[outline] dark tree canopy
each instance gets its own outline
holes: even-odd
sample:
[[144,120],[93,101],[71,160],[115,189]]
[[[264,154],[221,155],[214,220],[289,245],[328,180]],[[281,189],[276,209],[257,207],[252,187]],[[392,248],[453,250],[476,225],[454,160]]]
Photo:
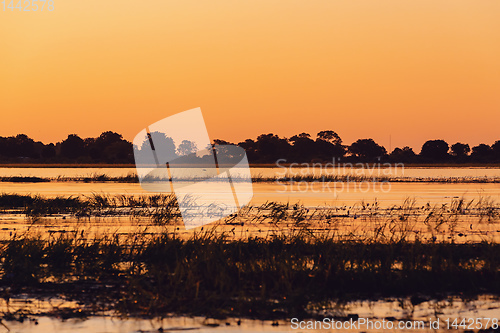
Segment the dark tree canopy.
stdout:
[[424,143],[420,152],[420,156],[432,162],[441,162],[447,160],[449,156],[448,154],[449,146],[447,142],[439,139],[440,140],[430,140]]
[[311,139],[309,134],[305,133],[301,133],[301,134],[293,136],[288,140],[292,143],[291,152],[292,152],[291,157],[294,161],[301,162],[309,162],[317,156],[317,148],[314,140]]
[[84,140],[75,134],[70,134],[61,144],[60,148],[61,150],[61,156],[70,159],[74,159],[85,155],[85,144]]
[[273,162],[280,158],[287,157],[290,152],[290,144],[286,138],[281,138],[276,135],[271,133],[258,136],[255,145],[255,154],[258,160],[264,163],[271,161]]
[[473,147],[472,150],[471,157],[475,160],[481,162],[487,162],[491,159],[493,158],[493,149],[488,145],[484,144],[480,144],[480,145]]
[[412,148],[406,146],[402,148],[396,148],[391,152],[390,156],[390,160],[393,162],[412,163],[416,162],[417,158],[417,156],[414,152]]
[[497,141],[491,146],[492,150],[492,154],[494,159],[498,161],[499,159],[500,161],[500,140],[498,141]]
[[[430,140],[424,143],[419,155],[415,153],[411,147],[395,148],[389,155],[383,146],[378,144],[371,138],[357,140],[348,146],[342,144],[340,136],[334,130],[325,130],[317,133],[315,137],[308,133],[304,132],[288,137],[281,137],[272,133],[259,135],[255,140],[247,139],[236,144],[244,149],[250,163],[255,164],[296,163],[321,163],[363,162],[422,163],[500,163],[500,139],[491,145],[482,143],[472,148],[466,143],[457,142],[450,147],[445,140]],[[82,138],[76,134],[71,134],[65,139],[59,142],[46,144],[35,141],[25,134],[7,137],[0,137],[0,163],[89,163],[134,164],[134,153],[140,155],[142,150],[147,156],[153,156],[150,151],[150,139],[146,138],[138,147],[134,146],[119,133],[107,131],[96,137]],[[150,136],[155,145],[155,151],[160,160],[193,161],[209,162],[213,145],[232,145],[227,141],[218,138],[206,147],[198,147],[192,141],[175,142],[163,133],[153,131]],[[200,150],[208,150],[208,154],[194,154]]]
[[351,145],[348,149],[352,155],[362,159],[366,159],[371,161],[377,158],[382,157],[387,154],[386,150],[383,146],[379,145],[372,139],[359,139]]
[[335,132],[331,130],[327,130],[325,131],[321,131],[317,133],[317,140],[323,140],[328,142],[334,145],[340,145],[342,144],[342,140],[339,135]]
[[451,147],[450,152],[451,150],[451,155],[460,158],[462,158],[468,155],[471,150],[469,145],[462,143],[458,142],[454,144]]

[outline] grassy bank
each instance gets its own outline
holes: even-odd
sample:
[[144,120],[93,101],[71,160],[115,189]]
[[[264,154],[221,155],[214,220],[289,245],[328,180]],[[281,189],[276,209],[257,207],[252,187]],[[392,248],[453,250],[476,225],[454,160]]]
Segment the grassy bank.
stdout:
[[318,237],[302,232],[285,235],[275,234],[268,238],[229,239],[226,235],[209,231],[194,234],[188,239],[180,239],[172,235],[159,235],[153,238],[136,235],[125,238],[112,236],[90,239],[79,233],[48,239],[30,236],[2,241],[0,255],[0,289],[4,300],[18,293],[28,293],[32,295],[54,295],[78,301],[89,314],[112,310],[127,316],[136,315],[156,316],[171,313],[222,317],[229,316],[263,318],[306,317],[312,315],[312,310],[330,302],[365,298],[372,299],[387,296],[402,297],[423,294],[438,298],[451,294],[472,295],[483,293],[500,294],[500,244],[486,243],[455,244],[450,242],[373,242],[339,241],[328,236]]

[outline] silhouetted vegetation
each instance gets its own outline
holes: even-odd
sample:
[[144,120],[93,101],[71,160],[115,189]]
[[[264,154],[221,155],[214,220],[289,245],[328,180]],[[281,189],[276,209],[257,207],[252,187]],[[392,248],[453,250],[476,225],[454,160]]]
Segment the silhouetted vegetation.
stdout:
[[[53,295],[77,302],[80,310],[87,315],[99,314],[110,310],[126,316],[158,316],[176,313],[222,318],[227,317],[248,317],[268,319],[312,316],[315,310],[346,301],[388,297],[440,299],[452,295],[471,297],[482,294],[500,295],[500,246],[493,235],[484,235],[483,230],[498,230],[499,206],[488,197],[476,200],[454,199],[449,204],[417,205],[415,200],[407,199],[400,205],[381,207],[376,203],[363,202],[354,206],[309,207],[273,202],[251,207],[239,213],[237,219],[229,217],[212,228],[208,226],[189,232],[178,226],[180,216],[175,198],[171,195],[156,195],[144,196],[95,194],[88,196],[50,198],[32,195],[0,194],[0,209],[23,214],[35,225],[44,225],[41,219],[62,214],[96,222],[105,217],[132,216],[148,218],[161,227],[156,233],[138,231],[102,233],[91,233],[82,227],[45,233],[41,228],[15,232],[0,241],[0,296],[7,301],[19,295],[42,297]],[[252,236],[242,232],[252,227],[254,232],[267,228],[261,236]],[[360,224],[352,229],[343,229],[356,222]],[[362,230],[361,225],[374,227]]]
[[[259,135],[255,140],[247,139],[238,143],[231,143],[221,139],[214,140],[213,145],[235,144],[245,149],[250,164],[275,164],[279,159],[282,163],[321,163],[366,162],[431,164],[436,163],[460,164],[465,163],[500,163],[500,140],[490,145],[482,143],[471,148],[468,144],[459,142],[452,144],[440,139],[426,141],[418,154],[408,146],[396,148],[391,152],[370,138],[357,140],[349,145],[345,145],[337,133],[330,130],[317,132],[316,138],[305,132],[286,138],[271,133]],[[136,147],[117,133],[108,131],[95,138],[82,138],[75,134],[71,134],[61,142],[45,144],[34,140],[23,134],[12,137],[0,137],[0,163],[81,164],[134,164],[134,149],[140,153],[144,145]],[[155,142],[164,142],[173,157],[189,163],[194,161],[205,162],[209,160],[208,155],[198,156],[193,152],[208,147],[197,147],[194,143],[187,140],[178,143],[161,133],[151,133]]]
[[138,235],[122,238],[112,235],[89,239],[77,233],[44,239],[35,236],[19,237],[2,242],[0,288],[9,287],[9,294],[28,293],[32,296],[54,294],[77,301],[88,315],[114,310],[123,315],[154,316],[176,313],[222,318],[228,317],[279,318],[312,316],[313,305],[324,306],[331,302],[355,299],[423,295],[440,298],[450,294],[473,295],[481,293],[500,294],[499,270],[500,256],[499,245],[491,243],[469,243],[465,244],[408,242],[388,243],[349,241],[341,241],[328,237],[315,237],[301,232],[290,235],[275,235],[269,238],[230,239],[224,234],[206,232],[194,234],[190,239],[181,239],[173,235],[160,235],[150,238]]
[[20,134],[14,137],[0,137],[0,163],[42,163],[46,164],[57,163],[76,163],[80,164],[103,163],[114,163],[127,164],[134,163],[132,144],[123,138],[119,133],[109,132],[103,132],[98,138],[89,138],[83,139],[75,134],[71,134],[63,141],[56,143],[43,144],[42,142],[36,142],[24,134]]

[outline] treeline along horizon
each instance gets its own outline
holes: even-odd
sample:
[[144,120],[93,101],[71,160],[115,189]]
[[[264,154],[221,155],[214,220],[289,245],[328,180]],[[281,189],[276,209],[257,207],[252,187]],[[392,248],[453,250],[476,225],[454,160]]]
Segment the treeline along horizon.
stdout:
[[[427,140],[418,153],[408,146],[395,148],[392,153],[372,139],[359,139],[349,145],[345,145],[337,132],[326,130],[317,133],[314,137],[306,132],[286,138],[271,133],[259,135],[256,139],[250,139],[237,143],[233,143],[218,139],[213,141],[213,145],[235,144],[245,149],[250,164],[275,164],[279,159],[281,163],[353,162],[425,163],[454,163],[458,164],[471,163],[500,163],[500,139],[490,145],[483,143],[472,147],[465,143],[458,142],[451,144],[441,139]],[[0,136],[0,164],[19,163],[50,164],[61,163],[90,164],[94,163],[117,164],[134,164],[134,149],[141,151],[141,147],[136,147],[129,141],[125,140],[121,134],[107,130],[97,137],[82,138],[76,134],[71,134],[65,139],[59,142],[46,144],[32,139],[24,134],[7,137]],[[186,140],[178,143],[162,133],[150,133],[158,140],[165,140],[178,156],[186,156],[200,149],[205,149],[208,147],[198,147],[192,142]]]

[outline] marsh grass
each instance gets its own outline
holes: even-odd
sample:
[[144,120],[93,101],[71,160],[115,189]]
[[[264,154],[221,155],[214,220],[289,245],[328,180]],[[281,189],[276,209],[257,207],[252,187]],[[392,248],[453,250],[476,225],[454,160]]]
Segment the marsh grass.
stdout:
[[149,237],[138,235],[123,237],[112,235],[88,239],[77,233],[45,239],[34,236],[15,238],[2,242],[0,256],[0,288],[10,287],[11,293],[55,293],[68,299],[81,302],[90,313],[112,310],[124,315],[156,316],[171,313],[218,317],[237,316],[269,319],[311,315],[306,311],[310,305],[323,302],[386,297],[405,297],[418,293],[440,298],[450,294],[474,295],[480,293],[500,294],[500,244],[484,242],[480,243],[457,244],[450,242],[389,242],[345,240],[341,241],[328,235],[316,236],[301,230],[285,234],[276,233],[267,238],[232,239],[225,234],[212,229],[204,232],[193,233],[188,240],[166,234]]
[[[485,237],[478,241],[467,241],[460,228],[464,221],[475,221],[486,226],[496,226],[499,219],[499,205],[488,196],[472,200],[455,198],[448,203],[436,205],[419,205],[415,199],[407,198],[399,205],[380,207],[379,203],[362,201],[351,206],[306,207],[300,203],[267,202],[261,205],[245,207],[237,216],[227,217],[216,226],[182,233],[166,229],[164,233],[148,233],[88,235],[84,229],[66,233],[34,234],[37,229],[0,241],[0,290],[9,291],[1,297],[8,298],[10,294],[56,295],[82,303],[84,313],[95,314],[111,310],[125,316],[160,316],[172,313],[218,317],[237,316],[265,319],[310,316],[309,308],[313,304],[385,297],[410,297],[418,293],[438,298],[451,294],[474,295],[487,293],[500,295],[500,246],[493,238]],[[62,214],[74,215],[77,219],[95,216],[137,216],[149,218],[154,224],[171,225],[178,221],[179,212],[175,197],[168,195],[135,196],[95,193],[89,196],[45,198],[31,195],[0,194],[0,208],[6,210],[17,208],[31,218]],[[241,235],[236,228],[262,228],[271,226],[262,237]]]
[[[430,239],[442,241],[446,239],[459,240],[492,241],[498,239],[497,231],[500,220],[500,205],[490,197],[480,196],[474,199],[452,198],[448,203],[436,204],[418,204],[414,198],[406,198],[401,204],[383,207],[376,201],[370,202],[362,201],[350,206],[344,205],[334,205],[307,207],[299,202],[293,204],[269,201],[260,205],[246,206],[236,214],[232,214],[222,219],[217,225],[222,226],[234,225],[233,234],[238,238],[237,231],[242,236],[244,230],[274,230],[303,229],[316,234],[336,232],[338,236],[351,238],[355,236],[360,240],[367,238],[382,241],[419,240]],[[148,221],[157,226],[182,225],[182,218],[176,198],[173,194],[133,195],[110,195],[103,193],[95,193],[85,196],[56,197],[50,198],[37,195],[21,195],[2,193],[0,197],[0,213],[23,213],[27,219],[36,224],[43,219],[63,215],[90,222],[94,218],[117,217],[126,217]]]
[[57,214],[68,214],[77,218],[83,218],[113,216],[121,216],[144,217],[150,218],[155,224],[159,225],[173,223],[181,216],[175,196],[171,194],[165,194],[134,196],[121,195],[113,196],[102,193],[96,193],[86,196],[71,196],[69,197],[57,196],[53,198],[48,198],[37,195],[25,195],[2,193],[0,195],[0,211],[17,211],[23,213],[29,219],[36,223],[40,218],[51,216]]
[[49,178],[38,177],[32,176],[14,176],[10,177],[0,177],[0,182],[4,182],[23,183],[36,183],[45,182],[49,182],[52,180]]

